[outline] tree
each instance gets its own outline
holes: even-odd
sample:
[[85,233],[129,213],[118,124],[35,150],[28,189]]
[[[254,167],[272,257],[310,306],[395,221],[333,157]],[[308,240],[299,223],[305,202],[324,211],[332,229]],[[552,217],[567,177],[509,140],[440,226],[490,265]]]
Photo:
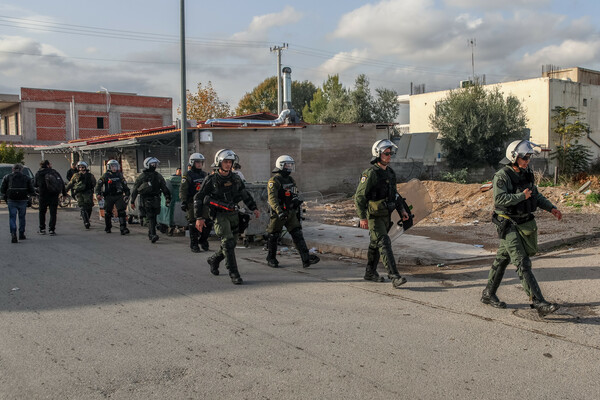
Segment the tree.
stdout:
[[0,143],[0,163],[8,163],[10,164],[23,163],[24,159],[24,153],[23,149],[16,149],[13,144],[8,145],[5,143]]
[[584,171],[588,168],[592,156],[591,152],[587,146],[578,143],[578,139],[590,132],[589,125],[579,120],[580,112],[573,107],[564,108],[566,107],[557,106],[552,110],[554,114],[551,118],[555,125],[553,131],[558,134],[558,142],[556,142],[556,149],[551,155],[552,159],[556,159],[558,164],[559,170],[562,174],[569,176],[578,172]]
[[313,96],[312,100],[306,105],[304,111],[305,121],[311,123],[343,123],[352,122],[352,118],[350,104],[350,99],[347,91],[339,81],[339,75],[331,75],[323,84],[322,89],[317,90]]
[[[236,114],[240,115],[261,112],[277,113],[278,109],[277,100],[277,77],[273,76],[266,79],[252,90],[244,95],[238,104],[236,110]],[[308,81],[298,82],[300,81],[292,81],[291,95],[292,101],[292,107],[302,120],[304,106],[309,102],[317,90],[314,84]]]
[[519,100],[513,96],[504,97],[502,92],[497,88],[487,92],[479,83],[466,88],[450,91],[447,97],[437,103],[435,107],[435,111],[430,117],[431,126],[441,134],[441,143],[451,168],[477,167],[487,164],[494,167],[504,155],[506,144],[511,140],[521,138],[527,121],[524,110]]
[[397,91],[381,88],[376,89],[377,98],[374,105],[374,120],[377,122],[381,122],[390,123],[395,121],[399,111],[400,105],[397,99],[398,95]]
[[374,101],[369,86],[369,81],[365,74],[361,74],[356,77],[354,89],[349,93],[351,102],[351,110],[350,110],[352,122],[359,123],[370,123],[374,122],[373,116],[374,112]]
[[381,88],[376,89],[377,99],[373,98],[366,75],[362,74],[356,78],[354,90],[346,90],[339,81],[339,75],[328,76],[321,89],[317,89],[310,103],[304,107],[303,113],[305,121],[309,123],[361,123],[384,122],[393,122],[399,112],[399,105],[396,91]]
[[231,111],[228,103],[220,100],[210,81],[209,81],[205,88],[200,81],[197,86],[197,93],[192,93],[188,90],[186,94],[187,104],[187,118],[201,121],[213,118],[222,118],[231,116]]

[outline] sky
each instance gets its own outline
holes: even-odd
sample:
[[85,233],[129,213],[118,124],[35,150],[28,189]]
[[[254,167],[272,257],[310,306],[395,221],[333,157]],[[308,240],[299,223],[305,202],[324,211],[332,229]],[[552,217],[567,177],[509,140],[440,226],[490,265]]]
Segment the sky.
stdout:
[[[282,65],[291,67],[293,80],[310,81],[320,87],[329,75],[338,74],[343,84],[350,88],[359,74],[367,74],[371,89],[386,88],[408,95],[411,83],[424,84],[427,91],[452,89],[473,75],[472,55],[475,76],[485,75],[487,84],[540,77],[542,65],[550,64],[566,68],[575,66],[600,70],[600,2],[593,0],[423,0],[345,1],[309,0],[292,2],[265,0],[254,2],[237,0],[214,2],[186,0],[185,11],[187,89],[194,91],[199,83],[206,85],[209,80],[221,99],[235,108],[241,97],[267,78],[276,74],[276,55],[269,48],[287,43],[288,47],[282,51]],[[21,87],[90,91],[128,92],[142,95],[172,97],[175,107],[180,104],[180,0],[106,0],[99,2],[56,0],[3,0],[0,4],[0,94],[19,94]]]

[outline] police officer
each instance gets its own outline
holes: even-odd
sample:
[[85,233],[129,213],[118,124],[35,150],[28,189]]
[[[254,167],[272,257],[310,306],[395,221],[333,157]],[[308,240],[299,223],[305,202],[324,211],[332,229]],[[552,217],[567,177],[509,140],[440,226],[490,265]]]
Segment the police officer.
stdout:
[[284,225],[290,234],[295,245],[300,254],[303,267],[306,268],[321,261],[318,256],[310,254],[304,239],[299,218],[299,210],[302,202],[298,196],[298,192],[295,181],[290,174],[295,171],[295,162],[291,156],[287,155],[283,155],[276,159],[275,165],[274,174],[268,182],[268,201],[271,213],[269,225],[266,230],[268,234],[267,241],[268,252],[267,257],[269,267],[277,268],[279,264],[276,258],[278,241]]
[[156,169],[159,163],[158,159],[154,157],[147,157],[143,163],[144,170],[136,179],[131,195],[131,208],[135,210],[135,201],[139,193],[140,196],[140,205],[144,208],[149,230],[148,235],[152,243],[155,243],[159,238],[156,232],[157,221],[157,217],[160,213],[161,209],[161,192],[165,196],[167,208],[171,200],[171,195],[164,178]]
[[93,174],[89,171],[87,162],[79,161],[77,165],[78,172],[74,174],[65,189],[68,192],[71,188],[77,200],[83,222],[86,229],[90,229],[90,218],[92,211],[94,202],[93,201],[93,192],[96,185],[96,179]]
[[194,214],[194,195],[201,189],[202,185],[208,174],[202,170],[206,158],[200,153],[192,153],[189,158],[189,169],[182,178],[179,195],[181,200],[181,209],[185,212],[189,224],[190,242],[190,247],[192,252],[197,253],[200,251],[200,247],[205,251],[209,250],[208,238],[212,229],[213,223],[208,217],[208,213],[204,214],[205,222],[205,229],[200,233],[196,228],[196,218]]
[[533,213],[538,207],[552,213],[558,220],[562,220],[562,214],[556,207],[539,192],[534,182],[534,175],[529,165],[532,155],[537,154],[541,151],[538,146],[526,140],[517,140],[508,145],[506,152],[506,157],[500,162],[507,165],[495,174],[493,181],[494,209],[493,221],[497,226],[498,234],[501,240],[495,260],[489,272],[488,283],[482,294],[481,302],[500,308],[506,308],[506,303],[499,300],[496,293],[508,264],[513,263],[517,268],[517,272],[526,293],[532,303],[531,307],[536,309],[539,315],[543,317],[557,310],[559,305],[547,302],[542,295],[541,290],[533,274],[530,257],[537,253],[537,227]]
[[207,229],[205,217],[205,207],[209,208],[211,217],[214,221],[215,231],[221,240],[221,245],[218,251],[207,260],[212,274],[219,275],[219,264],[224,259],[231,279],[234,284],[242,284],[243,281],[239,273],[235,255],[235,249],[239,232],[239,223],[238,202],[243,201],[257,219],[261,215],[252,197],[245,188],[243,181],[232,170],[233,163],[237,158],[236,154],[230,149],[221,149],[215,155],[213,167],[217,168],[216,172],[206,178],[200,190],[194,197],[194,205],[196,221],[196,228],[201,232]]
[[119,220],[121,236],[130,233],[127,224],[126,209],[130,194],[130,190],[124,177],[120,170],[120,166],[117,160],[109,160],[106,165],[107,170],[98,181],[95,189],[96,197],[99,202],[104,198],[105,224],[105,233],[111,233],[113,208],[116,207]]
[[[399,196],[396,187],[396,177],[394,172],[389,166],[392,157],[398,147],[389,140],[378,140],[372,147],[372,166],[363,172],[355,196],[355,205],[360,221],[360,228],[369,229],[370,241],[367,256],[367,265],[364,280],[376,282],[383,282],[384,278],[377,273],[377,267],[380,257],[388,272],[388,277],[391,281],[394,288],[398,288],[406,282],[406,278],[399,276],[388,232],[392,226],[391,213],[397,208],[396,201]],[[401,216],[404,221],[410,219],[406,209],[401,209]]]

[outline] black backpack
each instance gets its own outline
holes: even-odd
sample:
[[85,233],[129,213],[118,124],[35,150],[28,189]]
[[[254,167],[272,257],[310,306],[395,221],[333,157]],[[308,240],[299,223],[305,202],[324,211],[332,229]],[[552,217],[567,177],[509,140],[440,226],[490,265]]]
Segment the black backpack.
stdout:
[[28,200],[28,178],[21,173],[13,173],[8,176],[8,181],[7,198],[10,200]]
[[46,187],[46,192],[49,194],[58,194],[62,192],[63,186],[62,181],[53,171],[49,171],[51,172],[46,173],[44,179]]

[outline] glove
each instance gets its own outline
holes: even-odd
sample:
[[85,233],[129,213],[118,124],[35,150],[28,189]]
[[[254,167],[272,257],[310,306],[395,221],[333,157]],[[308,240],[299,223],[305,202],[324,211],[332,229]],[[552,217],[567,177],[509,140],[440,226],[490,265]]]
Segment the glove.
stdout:
[[188,207],[186,203],[182,203],[181,205],[181,209],[183,212],[187,212],[188,211]]
[[124,202],[127,203],[129,202],[130,198],[130,197],[131,196],[128,195],[124,196]]
[[283,211],[277,215],[278,219],[285,223],[286,219],[287,221],[288,215],[287,211]]
[[165,204],[166,207],[169,207],[171,202],[171,201],[170,199],[166,199]]

